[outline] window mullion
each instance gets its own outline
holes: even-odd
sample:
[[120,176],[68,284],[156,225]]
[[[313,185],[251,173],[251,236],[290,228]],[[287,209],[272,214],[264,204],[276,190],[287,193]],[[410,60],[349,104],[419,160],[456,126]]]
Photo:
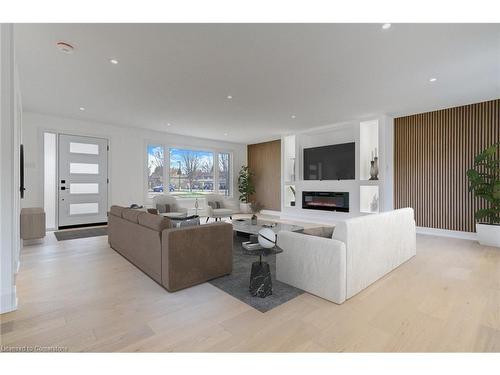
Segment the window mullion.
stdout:
[[214,193],[219,193],[219,154],[218,152],[214,152],[213,154],[214,164]]

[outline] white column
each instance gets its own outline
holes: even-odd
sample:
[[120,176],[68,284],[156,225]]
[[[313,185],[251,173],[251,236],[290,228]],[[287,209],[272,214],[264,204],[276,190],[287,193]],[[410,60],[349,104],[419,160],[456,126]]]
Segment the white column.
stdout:
[[16,169],[19,165],[19,147],[20,127],[16,120],[20,121],[20,117],[16,117],[16,96],[13,37],[13,24],[0,24],[0,118],[1,122],[0,133],[0,164],[1,168],[0,181],[0,235],[1,291],[0,312],[3,313],[17,309],[17,301],[15,283],[15,275],[18,265],[18,257],[20,245],[18,224],[20,210],[19,173]]

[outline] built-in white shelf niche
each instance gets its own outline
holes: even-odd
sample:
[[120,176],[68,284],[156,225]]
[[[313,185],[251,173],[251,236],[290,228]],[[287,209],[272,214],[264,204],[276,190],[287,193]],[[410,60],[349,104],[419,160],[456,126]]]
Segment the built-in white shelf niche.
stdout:
[[283,138],[284,154],[284,163],[283,167],[284,181],[287,182],[294,182],[296,179],[296,136],[294,135],[290,135]]
[[378,137],[379,131],[379,124],[378,120],[372,120],[368,121],[360,122],[359,160],[359,166],[360,180],[365,181],[370,179],[370,172],[371,162],[375,157],[379,157],[379,141]]
[[378,213],[380,204],[379,197],[379,185],[361,185],[360,188],[360,212],[365,213]]

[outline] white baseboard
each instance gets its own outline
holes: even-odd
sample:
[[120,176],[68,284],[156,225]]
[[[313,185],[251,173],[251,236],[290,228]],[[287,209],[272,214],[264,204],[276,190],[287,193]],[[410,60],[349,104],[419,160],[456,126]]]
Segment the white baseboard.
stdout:
[[262,210],[259,212],[263,215],[279,216],[281,215],[281,211],[267,210]]
[[16,290],[16,289],[15,285],[11,293],[1,295],[0,310],[0,314],[2,314],[17,310],[18,302]]
[[471,240],[477,241],[477,234],[472,232],[468,232],[448,230],[432,228],[422,227],[417,227],[417,233],[420,234],[439,236]]

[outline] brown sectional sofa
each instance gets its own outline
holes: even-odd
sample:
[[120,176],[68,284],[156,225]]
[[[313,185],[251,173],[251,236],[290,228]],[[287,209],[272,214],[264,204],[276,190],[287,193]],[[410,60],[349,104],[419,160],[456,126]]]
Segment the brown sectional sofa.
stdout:
[[233,234],[231,224],[223,223],[217,223],[190,227],[170,228],[170,219],[143,211],[116,206],[112,206],[109,213],[108,222],[108,241],[111,247],[135,265],[154,280],[171,292],[202,283],[214,278],[230,274],[232,270]]

